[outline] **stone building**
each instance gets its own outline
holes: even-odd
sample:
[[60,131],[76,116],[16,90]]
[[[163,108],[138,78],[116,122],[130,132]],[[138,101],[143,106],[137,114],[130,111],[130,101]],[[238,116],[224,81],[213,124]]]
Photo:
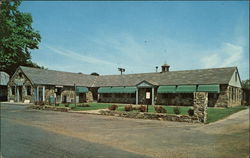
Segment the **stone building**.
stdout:
[[149,73],[114,75],[107,75],[95,76],[83,74],[57,71],[32,68],[20,66],[10,80],[8,87],[9,92],[8,99],[19,102],[22,101],[28,101],[32,102],[37,101],[43,101],[52,103],[57,102],[59,103],[64,102],[90,102],[94,101],[110,103],[153,104],[188,106],[193,106],[194,94],[197,92],[208,92],[208,105],[212,107],[225,107],[241,105],[242,95],[241,83],[237,67],[232,67],[205,69],[177,71],[169,71],[170,65],[164,64],[161,72]]
[[0,71],[0,101],[7,101],[7,93],[8,95],[7,90],[7,85],[9,81],[9,75],[7,73]]

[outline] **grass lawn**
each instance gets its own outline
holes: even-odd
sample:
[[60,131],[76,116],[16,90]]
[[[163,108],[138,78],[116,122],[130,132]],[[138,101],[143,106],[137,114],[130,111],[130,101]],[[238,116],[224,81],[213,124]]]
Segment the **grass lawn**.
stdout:
[[237,107],[221,108],[213,108],[209,107],[208,110],[208,123],[214,122],[221,119],[226,117],[232,114],[241,110],[243,110],[247,108],[248,107],[242,106],[237,106]]
[[[214,122],[221,119],[226,117],[234,113],[247,108],[248,107],[242,106],[238,106],[236,107],[222,108],[218,108],[208,107],[208,123]],[[84,103],[90,105],[90,107],[78,107],[80,106],[75,107],[75,104],[69,104],[69,107],[73,108],[71,109],[77,111],[93,110],[102,109],[106,109],[113,104],[118,105],[118,107],[117,111],[124,111],[124,106],[129,104],[124,104],[106,103]],[[184,115],[188,115],[188,113],[187,111],[192,107],[180,107],[181,114]],[[175,107],[173,106],[163,106],[167,111],[168,114],[174,114],[173,108]],[[154,106],[150,105],[149,106],[149,112],[155,112]],[[63,107],[66,105],[62,104],[59,104],[59,106]]]

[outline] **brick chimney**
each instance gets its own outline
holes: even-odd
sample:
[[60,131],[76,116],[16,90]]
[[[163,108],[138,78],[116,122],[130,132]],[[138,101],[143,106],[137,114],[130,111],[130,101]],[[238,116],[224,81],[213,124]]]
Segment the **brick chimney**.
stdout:
[[169,72],[170,65],[166,64],[165,64],[161,66],[162,68],[162,69],[161,73],[168,72]]

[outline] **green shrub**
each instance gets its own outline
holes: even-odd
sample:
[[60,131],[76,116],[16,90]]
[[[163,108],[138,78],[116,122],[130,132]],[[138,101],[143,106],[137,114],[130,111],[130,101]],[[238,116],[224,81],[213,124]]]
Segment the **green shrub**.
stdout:
[[138,109],[139,112],[146,112],[146,106],[142,105],[140,105],[140,107]]
[[193,116],[194,114],[194,110],[190,108],[188,111],[189,116]]
[[66,102],[65,107],[69,107],[69,103],[67,103]]
[[133,109],[132,105],[131,104],[129,105],[124,106],[124,110],[127,111],[132,111]]
[[45,102],[43,101],[35,101],[35,105],[37,105],[41,106],[45,105]]
[[173,108],[174,113],[177,114],[177,115],[181,113],[180,111],[180,107],[177,106]]
[[164,107],[160,106],[155,106],[154,108],[157,113],[166,113],[167,111]]
[[110,105],[108,109],[111,110],[115,110],[119,107],[116,105],[111,105],[111,107]]
[[59,106],[59,103],[56,103],[55,106]]

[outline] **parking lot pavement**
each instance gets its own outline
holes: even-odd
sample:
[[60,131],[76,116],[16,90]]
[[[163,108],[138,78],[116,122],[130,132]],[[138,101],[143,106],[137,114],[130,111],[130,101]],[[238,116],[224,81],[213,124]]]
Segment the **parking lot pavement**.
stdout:
[[245,110],[235,114],[224,120],[214,123],[206,125],[165,121],[132,119],[108,116],[84,114],[70,113],[47,111],[41,111],[28,109],[24,106],[1,104],[1,135],[2,155],[6,154],[9,157],[14,157],[17,155],[24,155],[24,157],[32,157],[37,153],[42,157],[135,157],[222,157],[232,158],[237,157],[247,157],[249,152],[249,111]]

